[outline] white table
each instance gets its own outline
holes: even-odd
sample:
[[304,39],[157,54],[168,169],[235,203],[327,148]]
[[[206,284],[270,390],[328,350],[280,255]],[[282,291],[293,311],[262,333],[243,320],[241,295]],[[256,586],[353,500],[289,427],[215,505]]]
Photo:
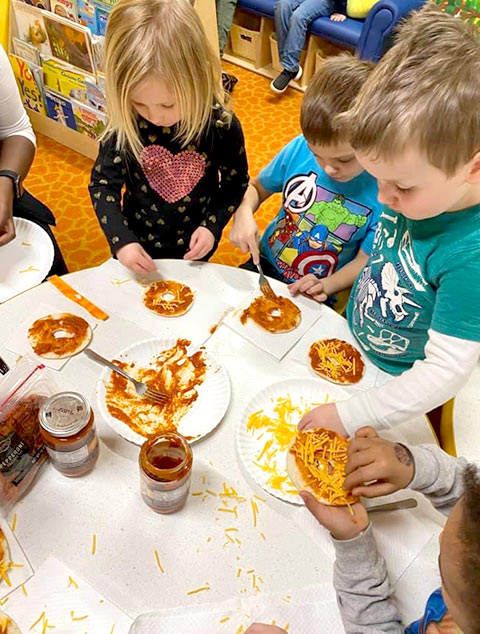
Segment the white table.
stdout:
[[[237,567],[255,568],[263,578],[262,592],[284,592],[307,585],[331,582],[331,563],[326,564],[314,544],[305,539],[292,521],[296,508],[268,495],[250,480],[239,463],[235,447],[235,428],[242,411],[254,394],[271,383],[293,377],[311,377],[308,369],[287,357],[278,362],[223,325],[208,340],[206,348],[216,354],[228,371],[232,385],[232,400],[224,420],[214,433],[193,446],[195,463],[192,490],[205,487],[202,478],[217,491],[223,481],[234,485],[241,494],[248,496],[257,493],[268,500],[260,508],[259,523],[267,541],[261,539],[249,520],[242,525],[242,546],[237,549],[223,549],[216,536],[223,519],[215,520],[215,504],[191,496],[184,510],[171,516],[157,516],[140,499],[138,480],[138,448],[117,436],[101,418],[96,407],[95,387],[101,369],[81,354],[71,359],[61,371],[52,371],[59,388],[77,390],[86,396],[94,408],[101,441],[100,459],[92,473],[80,479],[65,479],[49,465],[44,468],[32,489],[17,506],[17,535],[35,569],[52,553],[133,617],[144,611],[228,599],[240,592],[244,586],[236,576]],[[112,260],[100,267],[67,275],[66,280],[79,291],[110,313],[110,318],[98,325],[94,333],[95,350],[111,355],[139,339],[140,320],[126,329],[124,321],[110,311],[108,299],[112,292]],[[258,276],[242,270],[215,264],[193,264],[181,261],[159,261],[159,270],[178,280],[195,280],[195,285],[233,305],[257,287]],[[436,563],[437,544],[434,538],[400,580],[401,606],[406,621],[419,616],[429,592],[439,585]],[[0,306],[0,352],[8,359],[3,347],[10,330],[38,304],[56,301],[59,292],[46,282]],[[400,432],[413,442],[433,442],[431,431],[423,418],[401,426]],[[320,335],[322,320],[338,324],[339,335],[345,327],[345,321],[330,309],[319,307],[324,313],[317,326]],[[187,597],[186,592],[207,582],[212,586],[209,592]],[[153,557],[155,547],[159,553],[166,572],[160,575]],[[188,337],[189,333],[178,331],[177,320],[170,320],[169,327],[177,336]],[[97,553],[91,556],[92,534],[97,534]],[[430,514],[428,505],[420,504],[419,513]],[[125,270],[116,262],[119,278],[125,278]]]

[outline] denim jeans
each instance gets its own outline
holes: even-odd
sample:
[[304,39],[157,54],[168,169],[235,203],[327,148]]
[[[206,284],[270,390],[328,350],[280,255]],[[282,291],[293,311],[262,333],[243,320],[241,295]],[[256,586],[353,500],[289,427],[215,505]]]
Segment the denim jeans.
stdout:
[[331,15],[331,2],[327,0],[278,0],[274,7],[275,25],[280,59],[285,71],[296,72],[299,67],[300,55],[305,43],[307,30],[311,22],[318,17]]

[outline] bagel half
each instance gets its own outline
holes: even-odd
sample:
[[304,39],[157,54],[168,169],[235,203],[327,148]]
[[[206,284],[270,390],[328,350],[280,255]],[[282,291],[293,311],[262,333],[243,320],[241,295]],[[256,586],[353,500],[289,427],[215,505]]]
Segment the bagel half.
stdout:
[[193,292],[189,286],[173,280],[163,280],[152,283],[145,291],[143,301],[145,306],[150,310],[159,315],[166,317],[177,317],[186,313],[191,307],[194,300],[194,296]]
[[258,326],[271,333],[278,334],[288,332],[296,328],[299,324],[301,320],[301,310],[290,299],[280,296],[276,296],[274,300],[262,295],[254,300],[242,313],[240,317],[241,324],[245,324],[250,317]]
[[28,340],[35,354],[48,359],[62,359],[76,355],[89,345],[92,337],[92,331],[87,321],[80,316],[68,313],[60,313],[48,315],[36,320],[28,330]]
[[347,492],[343,488],[347,458],[348,441],[334,431],[322,429],[315,429],[304,431],[298,431],[296,436],[287,453],[287,470],[290,478],[298,490],[307,490],[322,504],[334,506],[349,506],[359,499]]
[[321,377],[331,382],[343,385],[356,383],[360,381],[364,373],[365,366],[359,351],[354,346],[343,340],[335,338],[314,341],[310,347],[309,352],[310,364],[315,373]]
[[22,634],[19,628],[5,613],[0,610],[0,634]]

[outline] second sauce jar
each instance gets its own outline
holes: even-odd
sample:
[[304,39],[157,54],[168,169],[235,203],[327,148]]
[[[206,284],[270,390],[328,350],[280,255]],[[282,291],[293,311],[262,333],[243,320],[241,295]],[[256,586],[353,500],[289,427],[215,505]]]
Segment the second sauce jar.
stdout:
[[151,509],[159,513],[166,514],[174,512],[182,508],[187,498],[189,491],[193,456],[191,449],[186,439],[176,432],[166,432],[153,437],[148,440],[142,445],[139,458],[141,493],[144,500]]

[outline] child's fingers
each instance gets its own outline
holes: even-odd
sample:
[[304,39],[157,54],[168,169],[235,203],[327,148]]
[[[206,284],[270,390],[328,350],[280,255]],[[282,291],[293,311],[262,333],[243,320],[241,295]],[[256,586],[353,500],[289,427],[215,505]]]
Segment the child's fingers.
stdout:
[[352,494],[358,497],[373,498],[382,496],[387,495],[397,490],[393,485],[388,482],[377,481],[377,482],[368,485],[358,486],[350,490]]
[[355,438],[379,438],[378,434],[374,428],[370,426],[364,426],[358,429],[357,429],[355,434]]
[[289,289],[292,295],[296,295],[299,293],[303,293],[308,292],[308,288],[309,290],[315,283],[317,279],[313,276],[308,275],[290,285],[289,284]]
[[248,249],[252,256],[253,262],[256,266],[259,263],[260,259],[259,249],[257,236],[255,233],[255,235],[251,237],[248,241]]
[[141,267],[147,272],[152,272],[156,270],[156,266],[153,260],[150,255],[143,251],[143,253],[141,253],[138,261]]
[[365,450],[353,453],[354,454],[349,455],[346,466],[346,475],[348,475],[363,467],[370,465],[375,462],[377,455],[369,448]]
[[4,246],[15,238],[16,233],[15,232],[15,226],[12,218],[9,218],[1,228],[0,226],[0,246]]
[[351,439],[349,445],[348,450],[349,460],[356,452],[363,452],[371,448],[377,444],[369,438],[358,438],[356,437]]

